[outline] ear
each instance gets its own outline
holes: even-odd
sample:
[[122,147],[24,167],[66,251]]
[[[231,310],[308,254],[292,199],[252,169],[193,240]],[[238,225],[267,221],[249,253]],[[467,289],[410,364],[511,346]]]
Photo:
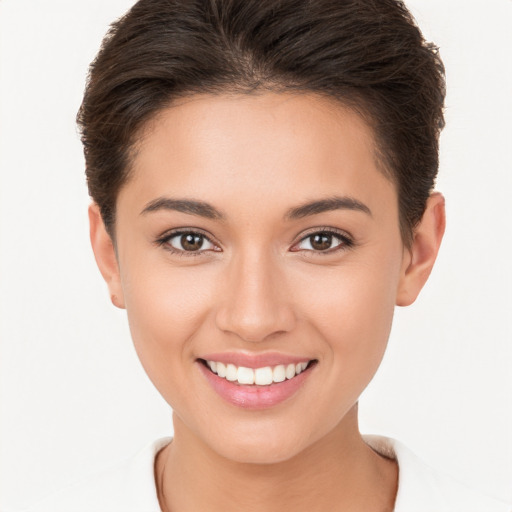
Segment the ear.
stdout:
[[103,277],[108,286],[112,303],[119,308],[124,308],[124,297],[121,282],[118,262],[114,245],[111,238],[106,229],[97,204],[93,202],[89,208],[90,239],[96,262]]
[[423,217],[414,232],[412,245],[410,249],[406,249],[402,266],[401,276],[397,292],[396,305],[401,306],[408,306],[414,302],[429,277],[438,253],[445,229],[446,220],[445,213],[445,199],[440,193],[435,192],[429,197]]

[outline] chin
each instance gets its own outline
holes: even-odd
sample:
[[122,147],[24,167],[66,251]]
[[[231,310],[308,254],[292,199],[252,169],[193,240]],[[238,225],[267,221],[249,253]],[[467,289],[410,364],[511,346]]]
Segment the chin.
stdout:
[[239,424],[232,428],[221,428],[222,435],[215,435],[215,432],[209,431],[209,439],[204,439],[212,450],[222,457],[237,463],[254,464],[275,464],[284,462],[294,458],[317,440],[309,438],[306,431],[293,431],[288,421],[286,425],[271,422],[256,423],[246,425],[247,429]]
[[284,442],[277,447],[273,443],[263,442],[262,443],[251,440],[245,440],[240,442],[231,442],[228,446],[224,445],[219,447],[217,453],[227,459],[242,464],[253,464],[266,465],[282,463],[294,458],[302,451],[300,446],[294,443]]

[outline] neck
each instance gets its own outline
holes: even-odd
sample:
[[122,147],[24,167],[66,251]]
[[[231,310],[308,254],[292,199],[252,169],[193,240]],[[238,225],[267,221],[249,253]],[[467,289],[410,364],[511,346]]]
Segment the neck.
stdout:
[[229,512],[243,510],[248,512],[265,510],[271,512],[289,509],[299,512],[317,510],[342,511],[358,511],[362,510],[381,512],[393,510],[397,484],[397,467],[395,463],[378,455],[363,442],[357,427],[357,407],[354,408],[337,427],[321,440],[313,444],[297,455],[285,461],[269,464],[241,463],[227,459],[214,452],[193,434],[178,418],[174,418],[175,436],[172,443],[158,454],[155,465],[155,472],[160,503],[164,512],[197,511],[201,510]]

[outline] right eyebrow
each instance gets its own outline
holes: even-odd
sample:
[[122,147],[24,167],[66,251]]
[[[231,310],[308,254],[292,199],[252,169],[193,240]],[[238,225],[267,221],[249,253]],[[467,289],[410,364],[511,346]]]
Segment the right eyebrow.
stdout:
[[162,210],[171,210],[216,220],[225,220],[225,215],[208,203],[202,201],[187,199],[178,199],[166,197],[160,197],[148,203],[141,212],[141,215]]
[[369,207],[360,201],[354,198],[346,196],[335,196],[312,201],[291,209],[287,213],[285,217],[290,220],[302,218],[318,214],[329,211],[338,210],[347,210],[360,211],[372,217],[372,213]]

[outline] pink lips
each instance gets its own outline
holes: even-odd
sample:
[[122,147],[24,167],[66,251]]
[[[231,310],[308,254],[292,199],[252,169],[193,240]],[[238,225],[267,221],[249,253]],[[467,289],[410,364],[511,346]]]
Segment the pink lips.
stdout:
[[[265,386],[249,385],[241,385],[237,382],[230,382],[214,373],[198,360],[199,368],[214,390],[225,400],[235,406],[248,409],[264,409],[278,405],[294,395],[309,377],[311,373],[311,367],[291,379]],[[269,366],[273,367],[282,364],[286,365],[309,361],[309,359],[270,353],[271,354],[248,355],[237,353],[229,354],[223,353],[221,354],[209,354],[204,356],[204,360],[210,360],[254,369]]]

